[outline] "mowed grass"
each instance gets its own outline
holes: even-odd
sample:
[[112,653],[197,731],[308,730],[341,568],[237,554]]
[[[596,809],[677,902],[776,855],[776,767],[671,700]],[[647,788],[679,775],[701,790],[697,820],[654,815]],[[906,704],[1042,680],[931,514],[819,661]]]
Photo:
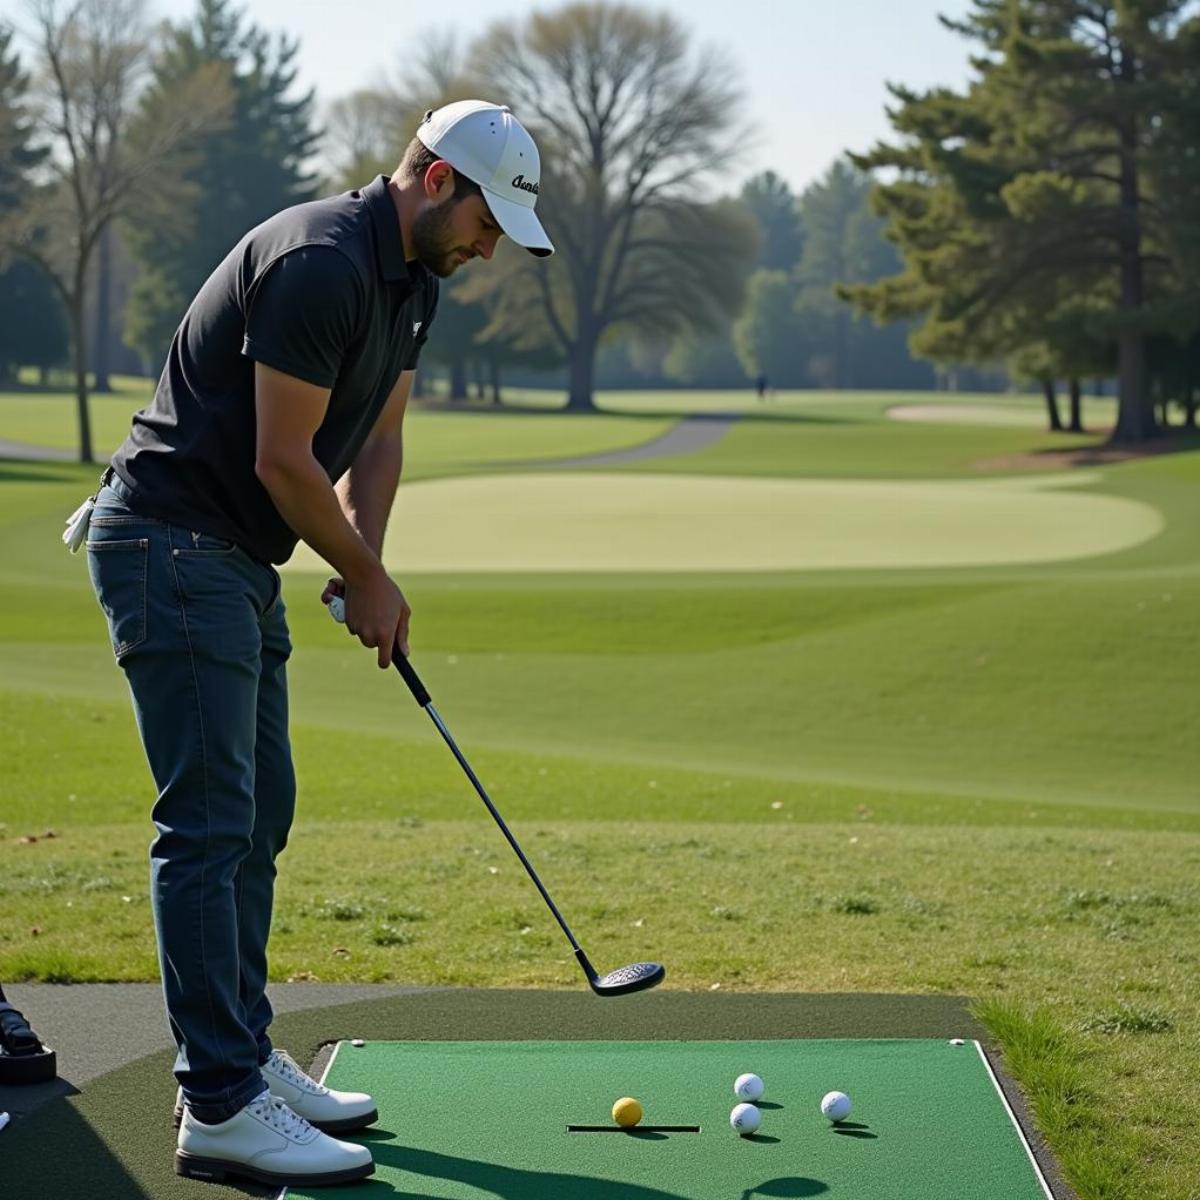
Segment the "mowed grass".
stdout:
[[[1088,486],[1155,506],[1167,522],[1162,535],[1117,555],[1036,566],[923,571],[584,576],[401,576],[414,608],[413,655],[440,709],[598,963],[662,957],[674,988],[949,992],[976,996],[1081,1197],[1124,1199],[1200,1195],[1195,978],[1200,961],[1200,763],[1193,734],[1200,554],[1195,518],[1200,455],[1183,454],[1103,469]],[[317,603],[318,576],[290,576],[286,586],[294,639],[293,731],[301,789],[299,821],[282,860],[271,966],[275,978],[572,987],[576,971],[529,882],[404,686],[329,621]],[[0,464],[0,901],[0,979],[152,979],[157,977],[146,892],[151,790],[120,673],[113,665],[82,560],[68,557],[56,535],[96,473],[67,465]],[[1047,436],[1019,429],[903,426],[883,420],[884,397],[864,396],[822,396],[798,397],[795,408],[733,429],[770,429],[763,454],[728,441],[659,469],[856,478],[949,478],[969,473],[976,458],[1045,447]],[[409,422],[409,477],[475,472],[527,454],[519,430],[547,422],[534,457],[556,458],[653,437],[682,409],[675,395],[644,416],[455,415],[414,411]]]

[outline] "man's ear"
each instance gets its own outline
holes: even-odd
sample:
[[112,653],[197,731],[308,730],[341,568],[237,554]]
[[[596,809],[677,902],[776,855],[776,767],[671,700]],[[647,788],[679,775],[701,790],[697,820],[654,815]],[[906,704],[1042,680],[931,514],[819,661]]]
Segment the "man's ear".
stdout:
[[424,179],[424,188],[427,198],[436,202],[441,202],[453,194],[455,183],[454,171],[450,164],[444,160],[436,160],[427,170]]

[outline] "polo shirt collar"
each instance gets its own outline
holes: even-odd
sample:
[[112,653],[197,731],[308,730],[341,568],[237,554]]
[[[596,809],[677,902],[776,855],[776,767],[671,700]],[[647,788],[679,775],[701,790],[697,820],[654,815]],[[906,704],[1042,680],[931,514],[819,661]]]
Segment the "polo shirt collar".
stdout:
[[408,279],[412,273],[405,259],[403,243],[397,213],[388,191],[389,178],[384,175],[380,175],[362,190],[370,212],[376,235],[375,241],[377,258],[382,276],[385,281],[394,282]]

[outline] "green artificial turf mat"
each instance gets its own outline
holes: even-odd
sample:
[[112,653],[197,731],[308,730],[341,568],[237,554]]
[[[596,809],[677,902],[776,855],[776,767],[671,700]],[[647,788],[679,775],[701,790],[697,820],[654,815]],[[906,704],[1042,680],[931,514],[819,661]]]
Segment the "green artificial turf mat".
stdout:
[[[741,1200],[752,1195],[816,1195],[872,1200],[1044,1200],[1047,1194],[979,1049],[973,1041],[954,1046],[946,1039],[864,1040],[804,1040],[693,1042],[392,1042],[339,1045],[325,1080],[334,1089],[370,1091],[380,1106],[380,1123],[365,1136],[378,1166],[370,1188],[289,1189],[291,1200],[338,1200],[373,1193],[444,1200],[469,1200],[482,1193],[514,1200],[725,1200]],[[755,1137],[740,1140],[728,1126],[734,1078],[753,1069],[767,1081],[763,1125]],[[612,1101],[628,1093],[643,1103],[643,1126],[699,1126],[699,1132],[604,1134],[567,1131],[569,1125],[610,1126]],[[847,1122],[833,1127],[819,1112],[820,1097],[834,1088],[849,1093],[856,1105]]]

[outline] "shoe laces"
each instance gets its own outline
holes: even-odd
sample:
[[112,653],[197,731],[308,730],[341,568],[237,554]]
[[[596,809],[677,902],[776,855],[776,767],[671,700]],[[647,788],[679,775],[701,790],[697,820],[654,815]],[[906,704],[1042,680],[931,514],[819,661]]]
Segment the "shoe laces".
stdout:
[[251,1104],[251,1109],[270,1126],[292,1140],[298,1140],[310,1131],[312,1127],[309,1122],[294,1111],[281,1099],[265,1092]]
[[291,1057],[286,1051],[274,1050],[268,1062],[272,1069],[290,1083],[313,1094],[322,1095],[327,1093],[328,1089],[307,1075]]

